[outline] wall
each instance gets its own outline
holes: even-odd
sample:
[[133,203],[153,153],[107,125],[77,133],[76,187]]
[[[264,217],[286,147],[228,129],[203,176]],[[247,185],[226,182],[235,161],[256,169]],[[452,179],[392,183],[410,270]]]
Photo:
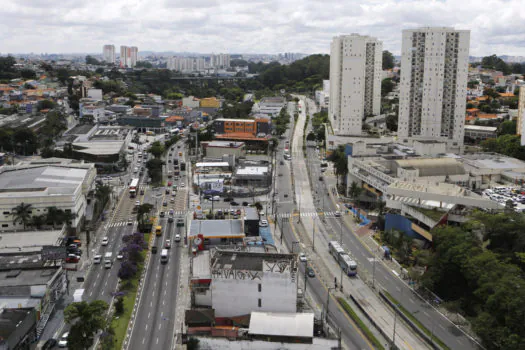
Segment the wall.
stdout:
[[411,225],[412,227],[412,222],[407,218],[401,215],[387,213],[385,217],[385,231],[394,230],[400,231],[411,237],[415,238],[419,238],[418,234],[412,230]]

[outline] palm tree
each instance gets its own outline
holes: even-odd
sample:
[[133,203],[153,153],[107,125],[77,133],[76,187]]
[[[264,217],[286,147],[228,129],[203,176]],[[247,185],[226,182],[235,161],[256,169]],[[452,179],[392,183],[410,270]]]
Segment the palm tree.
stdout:
[[148,203],[146,203],[139,206],[138,205],[137,212],[137,218],[139,229],[144,227],[146,225],[149,218],[149,214],[152,209],[153,209],[153,205]]
[[52,206],[47,208],[46,221],[48,223],[52,223],[53,227],[54,230],[55,228],[55,224],[58,223],[62,222],[61,218],[62,212],[63,211],[54,206]]
[[13,221],[15,225],[17,221],[22,223],[25,231],[27,225],[30,221],[31,217],[31,213],[32,205],[30,204],[24,204],[23,202],[16,207],[12,209]]
[[348,192],[349,196],[353,199],[354,203],[361,194],[363,189],[354,181],[352,181]]
[[32,217],[31,220],[31,225],[37,228],[38,229],[40,229],[43,224],[45,224],[46,220],[46,218],[45,214],[41,214],[43,215],[37,215]]
[[339,177],[346,177],[348,170],[348,159],[345,153],[345,145],[340,145],[331,155],[329,160],[334,163],[335,172],[337,181],[337,187],[339,187]]
[[98,201],[104,204],[106,203],[110,196],[111,192],[111,187],[108,185],[97,184],[96,187],[95,192],[95,196]]

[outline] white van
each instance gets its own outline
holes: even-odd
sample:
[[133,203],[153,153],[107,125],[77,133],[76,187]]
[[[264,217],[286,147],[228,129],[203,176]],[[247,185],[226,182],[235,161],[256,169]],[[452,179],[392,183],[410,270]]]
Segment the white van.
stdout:
[[162,264],[166,264],[168,261],[168,250],[166,249],[162,249],[161,256],[161,262]]

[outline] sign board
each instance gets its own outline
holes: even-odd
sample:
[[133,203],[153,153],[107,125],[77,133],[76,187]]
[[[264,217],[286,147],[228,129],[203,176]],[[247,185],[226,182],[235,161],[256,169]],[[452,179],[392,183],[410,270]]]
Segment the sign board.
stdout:
[[66,247],[60,246],[61,247],[53,246],[43,246],[41,252],[41,256],[43,261],[65,259],[67,256],[67,252]]

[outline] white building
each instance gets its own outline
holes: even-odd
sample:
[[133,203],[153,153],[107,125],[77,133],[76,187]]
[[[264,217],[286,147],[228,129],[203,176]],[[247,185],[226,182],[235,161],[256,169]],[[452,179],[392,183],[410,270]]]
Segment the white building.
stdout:
[[427,27],[419,29],[404,30],[402,36],[402,48],[398,134],[401,137],[409,137],[427,139],[441,139],[459,147],[463,144],[466,101],[469,51],[470,31],[466,30],[455,30],[451,28],[434,28]]
[[254,311],[263,312],[283,312],[296,313],[297,294],[298,262],[295,254],[262,253],[254,252],[214,250],[209,254],[203,251],[193,259],[191,284],[196,306],[211,306],[215,311],[215,317],[231,317],[247,315]]
[[210,66],[213,68],[221,68],[225,69],[230,67],[231,58],[229,54],[212,54],[210,57]]
[[333,38],[331,45],[330,68],[330,99],[329,116],[332,127],[337,135],[360,135],[362,131],[362,122],[367,116],[378,115],[380,111],[382,66],[382,42],[373,37],[352,34]]
[[115,52],[115,46],[113,45],[104,45],[103,48],[103,59],[105,62],[114,64],[116,59]]
[[122,67],[133,68],[136,64],[138,60],[138,48],[134,46],[130,47],[126,46],[120,46],[120,63]]
[[196,71],[206,71],[206,60],[202,57],[179,57],[175,56],[173,57],[169,57],[167,61],[167,68],[171,70],[180,71],[178,72],[188,73]]
[[49,207],[55,207],[59,209],[77,214],[72,223],[72,227],[76,227],[82,220],[85,214],[87,203],[87,195],[92,186],[96,176],[96,170],[93,163],[73,163],[68,160],[58,161],[54,158],[17,166],[5,166],[0,169],[0,216],[1,231],[23,230],[23,224],[19,222],[13,222],[12,210],[22,203],[31,205],[30,215],[34,216],[46,214]]
[[518,112],[517,123],[517,134],[522,136],[521,137],[521,146],[525,145],[525,130],[523,130],[525,126],[525,122],[524,124],[523,120],[525,117],[525,87],[520,87],[519,94]]

